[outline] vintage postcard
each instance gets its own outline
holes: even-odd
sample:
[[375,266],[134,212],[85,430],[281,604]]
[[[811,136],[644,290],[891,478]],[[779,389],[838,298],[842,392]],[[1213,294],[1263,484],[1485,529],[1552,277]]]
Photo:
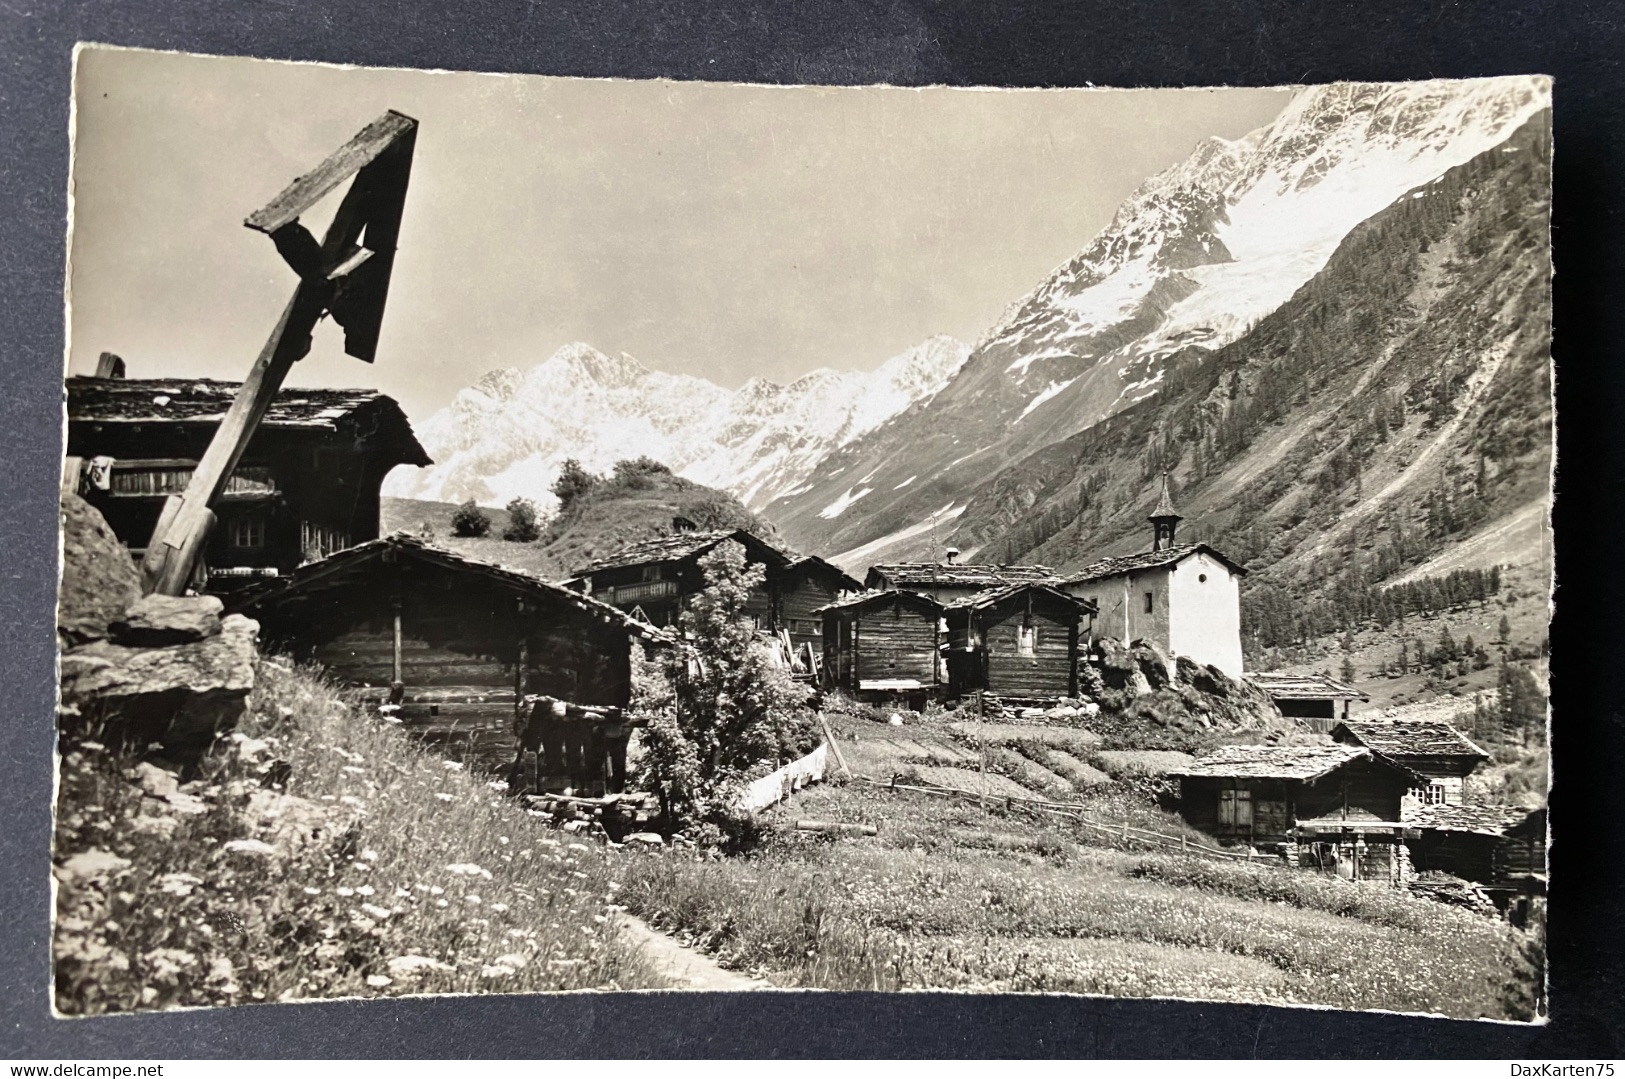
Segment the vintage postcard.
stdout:
[[594,990],[930,990],[1190,998],[1531,1022],[1544,1016],[1551,466],[1551,81],[1542,77],[1175,90],[1039,90],[731,85],[362,69],[83,46],[75,65],[62,515],[60,768],[53,858],[55,1007],[61,1016],[345,997]]

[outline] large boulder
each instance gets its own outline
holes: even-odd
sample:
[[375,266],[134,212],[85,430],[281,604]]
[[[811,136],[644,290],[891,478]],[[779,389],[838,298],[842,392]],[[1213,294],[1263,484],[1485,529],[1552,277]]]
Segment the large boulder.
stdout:
[[245,711],[247,698],[255,683],[258,623],[238,614],[223,619],[220,633],[197,641],[163,648],[136,648],[100,640],[64,652],[61,661],[62,703],[76,710],[81,722],[99,729],[104,737],[134,744],[161,743],[170,755],[183,758],[202,752],[217,734],[233,727]]
[[1167,687],[1172,681],[1170,674],[1171,664],[1166,654],[1153,642],[1143,639],[1137,639],[1132,644],[1129,650],[1135,664],[1151,689],[1156,690]]
[[222,600],[210,595],[175,597],[160,595],[149,595],[136,600],[121,618],[111,623],[109,629],[110,638],[114,643],[131,647],[164,647],[194,642],[219,634],[221,630]]
[[63,558],[58,608],[58,641],[66,647],[108,637],[109,626],[142,596],[137,565],[98,510],[73,493],[63,495],[60,514]]

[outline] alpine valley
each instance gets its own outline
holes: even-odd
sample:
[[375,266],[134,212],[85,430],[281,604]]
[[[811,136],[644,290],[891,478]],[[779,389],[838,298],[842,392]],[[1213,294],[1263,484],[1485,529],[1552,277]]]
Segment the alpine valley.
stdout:
[[786,386],[754,380],[734,391],[572,345],[533,369],[489,374],[419,428],[436,465],[387,492],[429,499],[496,501],[545,491],[565,456],[602,471],[618,459],[647,453],[689,479],[730,491],[796,546],[858,573],[873,562],[932,557],[952,543],[973,561],[1040,562],[1063,570],[1146,546],[1144,520],[1166,472],[1186,520],[1183,536],[1212,542],[1254,570],[1245,587],[1250,651],[1329,631],[1372,612],[1384,586],[1468,567],[1522,566],[1530,589],[1545,594],[1548,548],[1544,543],[1552,447],[1549,284],[1550,86],[1544,79],[1522,77],[1453,82],[1332,85],[1301,90],[1274,121],[1238,140],[1207,139],[1184,162],[1144,181],[1097,236],[1017,303],[973,348],[937,337],[865,374],[816,371]]

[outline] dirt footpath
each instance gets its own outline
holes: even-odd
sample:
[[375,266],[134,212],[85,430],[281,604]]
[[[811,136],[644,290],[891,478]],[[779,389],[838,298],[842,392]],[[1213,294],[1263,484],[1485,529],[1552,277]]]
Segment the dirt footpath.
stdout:
[[718,991],[750,991],[772,988],[767,983],[723,968],[701,953],[687,947],[633,915],[623,912],[620,916],[623,934],[643,948],[658,972],[670,979],[674,989]]

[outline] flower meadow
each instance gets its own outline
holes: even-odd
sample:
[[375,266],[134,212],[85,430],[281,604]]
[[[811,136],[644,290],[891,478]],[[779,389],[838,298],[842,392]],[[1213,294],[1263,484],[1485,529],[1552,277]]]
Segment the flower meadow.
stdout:
[[53,941],[56,1009],[66,1015],[317,998],[439,993],[658,988],[667,984],[616,928],[620,868],[631,860],[549,829],[481,778],[411,741],[401,731],[363,717],[315,673],[263,660],[249,715],[197,765],[179,774],[170,764],[106,750],[93,729],[63,735],[55,838],[56,916]]
[[719,862],[673,857],[646,860],[630,868],[625,895],[631,909],[743,970],[767,975],[778,984],[843,989],[951,989],[1163,996],[1442,1014],[1466,1018],[1533,1019],[1536,978],[1528,935],[1500,921],[1371,885],[1317,877],[1277,867],[1210,863],[1182,856],[1108,850],[1061,838],[1051,824],[1031,844],[987,841],[1031,829],[1029,823],[980,809],[850,787],[803,795],[793,813],[831,818],[890,818],[877,839],[808,839],[784,832],[752,857]]

